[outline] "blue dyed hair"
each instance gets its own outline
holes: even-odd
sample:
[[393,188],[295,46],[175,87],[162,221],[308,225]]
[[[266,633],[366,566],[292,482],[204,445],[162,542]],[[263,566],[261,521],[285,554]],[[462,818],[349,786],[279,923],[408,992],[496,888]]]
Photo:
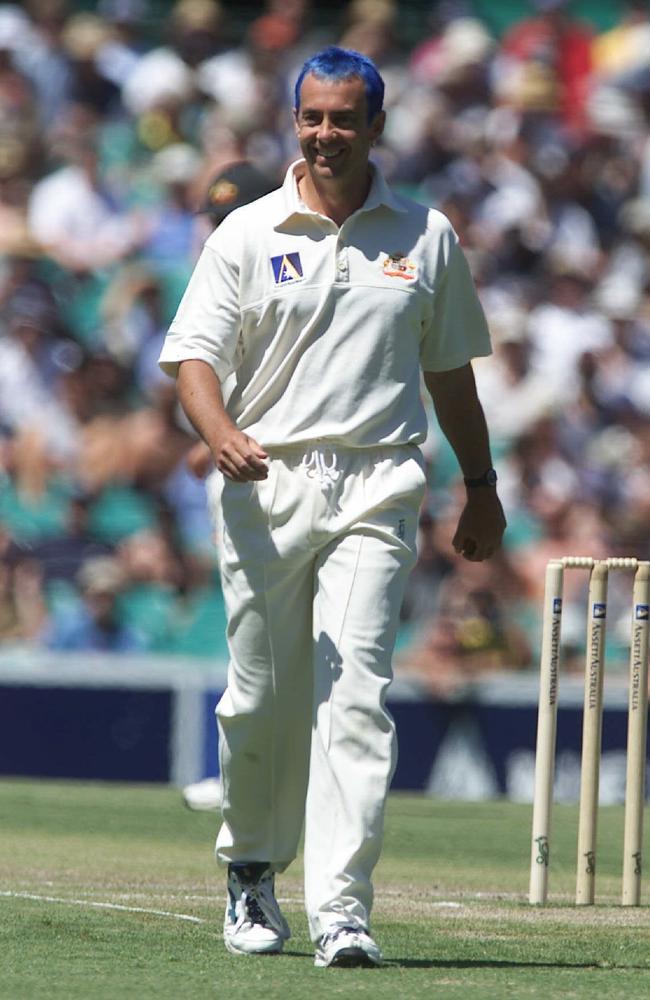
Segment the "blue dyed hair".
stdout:
[[365,87],[369,123],[383,109],[384,83],[373,61],[362,53],[334,46],[330,46],[308,59],[303,65],[295,85],[294,106],[297,111],[300,106],[300,91],[304,77],[311,73],[318,78],[338,81],[347,80],[353,77],[360,77]]

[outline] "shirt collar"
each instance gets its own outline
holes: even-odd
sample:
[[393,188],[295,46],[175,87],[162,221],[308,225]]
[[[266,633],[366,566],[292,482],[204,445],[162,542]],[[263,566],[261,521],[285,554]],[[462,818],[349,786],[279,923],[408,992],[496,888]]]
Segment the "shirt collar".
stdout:
[[[278,216],[274,228],[278,228],[295,215],[313,215],[317,214],[306,206],[299,194],[298,187],[298,179],[305,173],[305,160],[301,158],[292,163],[287,170],[281,190],[283,195],[282,214]],[[372,177],[370,191],[360,211],[364,212],[372,210],[380,206],[384,206],[395,212],[402,213],[408,211],[392,192],[376,164],[370,162]]]

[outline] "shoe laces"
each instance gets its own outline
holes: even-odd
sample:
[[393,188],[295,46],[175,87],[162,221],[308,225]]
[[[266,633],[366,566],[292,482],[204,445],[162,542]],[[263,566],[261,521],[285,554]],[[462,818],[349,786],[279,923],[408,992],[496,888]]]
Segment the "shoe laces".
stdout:
[[253,924],[257,924],[266,927],[270,926],[270,922],[265,914],[260,902],[259,894],[257,888],[254,887],[243,892],[241,898],[241,911],[240,916],[237,922],[238,926],[247,921]]
[[231,879],[236,880],[236,886],[228,887],[233,899],[234,907],[237,918],[235,922],[238,929],[246,924],[259,925],[285,935],[288,931],[286,923],[279,909],[274,893],[274,875],[266,869],[259,877],[252,873],[248,877],[242,869],[231,872]]
[[334,943],[341,935],[346,934],[354,935],[367,934],[364,928],[358,926],[348,925],[337,925],[331,930],[326,932],[321,939],[321,946],[324,947],[331,943]]

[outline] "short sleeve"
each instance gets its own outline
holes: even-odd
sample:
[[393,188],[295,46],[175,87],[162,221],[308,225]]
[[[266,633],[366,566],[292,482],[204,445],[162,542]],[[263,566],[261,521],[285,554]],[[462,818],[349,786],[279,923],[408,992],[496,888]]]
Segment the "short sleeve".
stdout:
[[241,325],[239,298],[239,266],[228,254],[222,240],[214,240],[214,233],[201,253],[165,339],[158,363],[166,374],[176,378],[179,362],[186,360],[202,360],[211,365],[221,382],[236,369]]
[[431,319],[423,333],[420,346],[420,361],[423,371],[445,371],[464,366],[475,357],[488,356],[491,352],[490,338],[486,320],[467,262],[454,232],[450,229],[441,239],[449,241],[447,260],[435,281]]

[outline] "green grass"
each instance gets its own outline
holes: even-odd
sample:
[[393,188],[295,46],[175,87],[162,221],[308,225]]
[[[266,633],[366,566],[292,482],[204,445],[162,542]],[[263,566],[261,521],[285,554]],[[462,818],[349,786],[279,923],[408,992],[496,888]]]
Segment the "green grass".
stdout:
[[598,905],[576,909],[571,903],[575,876],[576,810],[557,806],[554,817],[551,901],[546,908],[532,908],[526,903],[531,809],[506,802],[468,804],[397,795],[390,799],[384,855],[376,876],[375,930],[388,962],[383,970],[316,970],[301,902],[301,868],[298,862],[279,880],[278,891],[295,933],[283,956],[243,959],[227,955],[222,944],[223,879],[211,856],[217,817],[185,811],[178,792],[169,788],[0,780],[0,998],[10,1000],[112,998],[290,1000],[314,1000],[347,996],[397,1000],[432,996],[452,1000],[472,998],[641,998],[650,995],[650,913],[646,886],[641,909],[619,908],[622,810],[603,809],[600,816]]

